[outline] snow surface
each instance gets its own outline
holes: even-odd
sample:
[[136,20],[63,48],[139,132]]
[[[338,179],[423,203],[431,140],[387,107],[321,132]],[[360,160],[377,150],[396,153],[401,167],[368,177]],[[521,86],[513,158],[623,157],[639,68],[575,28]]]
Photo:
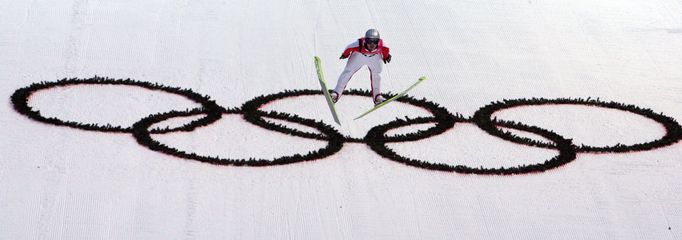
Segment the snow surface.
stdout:
[[[338,153],[316,161],[269,167],[218,166],[159,153],[140,146],[130,134],[93,132],[35,122],[13,110],[9,98],[15,90],[37,82],[98,76],[138,80],[189,89],[209,96],[223,107],[237,107],[256,96],[298,89],[318,89],[312,56],[321,56],[328,83],[333,86],[346,61],[337,60],[342,48],[371,28],[377,28],[392,51],[393,61],[384,67],[383,91],[400,92],[424,74],[429,79],[410,93],[468,117],[488,102],[519,98],[597,98],[640,106],[682,121],[682,2],[677,0],[643,0],[357,1],[97,1],[75,0],[27,1],[0,0],[0,95],[5,97],[0,112],[0,239],[682,239],[682,143],[647,151],[612,154],[579,153],[575,161],[547,172],[506,176],[471,175],[433,171],[412,167],[383,158],[362,143],[346,143]],[[127,126],[147,115],[196,107],[195,103],[171,94],[124,86],[79,86],[39,91],[29,103],[45,115],[73,121]],[[665,133],[658,123],[627,112],[580,106],[537,106],[500,111],[495,116],[553,130],[580,143],[595,145],[629,144],[654,140]],[[220,121],[196,131],[153,135],[155,139],[183,150],[229,158],[268,158],[306,152],[325,145],[325,141],[289,136],[255,127],[236,115],[225,115]],[[495,167],[539,163],[557,154],[555,150],[517,145],[492,136],[467,122],[437,136],[416,142],[387,144],[400,154],[433,162]],[[344,96],[337,106],[344,126],[335,126],[322,98],[311,96],[278,100],[263,108],[323,121],[349,137],[362,138],[370,128],[397,118],[429,116],[428,112],[402,103],[390,104],[357,122],[352,119],[372,106],[368,98]],[[357,71],[348,88],[369,89],[368,70]],[[430,127],[427,123],[391,130],[400,134]],[[315,132],[292,123],[292,128]]]

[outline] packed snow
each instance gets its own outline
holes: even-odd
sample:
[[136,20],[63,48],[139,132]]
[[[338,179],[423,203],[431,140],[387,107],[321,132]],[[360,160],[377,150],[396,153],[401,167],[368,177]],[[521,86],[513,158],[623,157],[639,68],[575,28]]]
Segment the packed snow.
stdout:
[[[10,98],[16,91],[34,84],[99,77],[125,79],[188,90],[208,97],[224,109],[236,109],[259,96],[299,90],[320,90],[312,57],[320,55],[328,86],[333,87],[346,61],[338,59],[344,47],[362,36],[368,28],[377,28],[393,56],[382,72],[382,92],[396,94],[413,84],[421,75],[429,78],[407,95],[415,99],[426,99],[462,119],[440,134],[414,141],[384,143],[395,154],[428,163],[493,168],[540,164],[561,154],[552,147],[527,146],[491,135],[471,121],[476,111],[494,102],[517,99],[594,99],[634,106],[682,122],[682,2],[677,0],[620,0],[360,1],[159,1],[94,1],[76,0],[24,1],[0,0],[0,94],[5,100],[0,109],[0,239],[682,239],[682,145],[679,132],[667,145],[624,152],[577,152],[575,159],[558,167],[521,174],[470,174],[432,170],[398,162],[374,151],[364,138],[373,128],[396,120],[434,117],[427,109],[404,102],[393,102],[359,120],[352,119],[374,106],[369,97],[344,95],[336,105],[342,125],[336,125],[321,94],[276,99],[259,108],[319,122],[313,126],[269,116],[264,120],[308,135],[325,135],[316,126],[330,127],[346,140],[338,152],[308,161],[260,167],[211,164],[144,147],[130,132],[99,132],[40,122],[19,112]],[[34,92],[26,103],[47,118],[128,129],[146,116],[198,108],[202,105],[182,95],[129,85],[83,84],[48,88]],[[508,108],[493,113],[493,117],[550,130],[580,146],[634,145],[654,141],[667,134],[665,126],[650,118],[625,110],[576,104],[551,104]],[[269,159],[306,154],[328,146],[330,140],[289,135],[252,124],[239,113],[226,113],[213,123],[191,130],[149,134],[153,140],[186,153],[222,159]],[[401,136],[433,129],[438,123],[426,122],[389,129],[385,136]],[[168,118],[152,126],[180,126],[210,117],[206,114]],[[365,67],[354,75],[346,89],[369,90],[369,71]],[[552,144],[548,138],[526,131],[499,126],[513,135]]]

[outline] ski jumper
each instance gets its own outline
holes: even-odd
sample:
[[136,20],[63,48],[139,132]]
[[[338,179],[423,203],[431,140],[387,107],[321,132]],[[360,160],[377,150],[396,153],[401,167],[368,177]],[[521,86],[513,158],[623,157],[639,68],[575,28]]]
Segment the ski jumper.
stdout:
[[362,67],[366,65],[370,71],[371,93],[374,100],[381,92],[380,89],[381,75],[383,62],[389,59],[389,48],[384,45],[382,40],[380,39],[378,43],[377,48],[372,51],[366,50],[364,42],[366,38],[361,38],[356,41],[348,45],[344,51],[341,57],[349,57],[345,68],[338,78],[337,84],[334,90],[340,96],[353,75]]

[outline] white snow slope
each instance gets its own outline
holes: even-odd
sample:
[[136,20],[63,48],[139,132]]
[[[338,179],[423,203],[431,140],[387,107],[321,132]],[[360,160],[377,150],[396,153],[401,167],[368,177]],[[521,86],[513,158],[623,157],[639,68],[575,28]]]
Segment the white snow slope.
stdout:
[[[319,90],[312,57],[321,56],[328,83],[333,86],[346,61],[337,59],[344,47],[370,28],[378,28],[394,58],[383,70],[382,91],[398,93],[423,75],[429,78],[409,95],[430,101],[467,118],[490,102],[522,98],[589,98],[634,105],[682,121],[682,2],[678,0],[638,0],[360,1],[222,1],[218,0],[174,1],[0,0],[0,95],[4,100],[0,107],[0,239],[682,239],[682,142],[649,150],[620,153],[578,153],[574,161],[548,171],[511,175],[482,175],[430,170],[411,166],[381,156],[362,142],[346,142],[338,152],[314,161],[262,167],[216,165],[157,152],[139,144],[131,134],[89,131],[35,121],[15,110],[10,99],[15,91],[35,83],[98,76],[134,80],[187,89],[208,96],[224,108],[237,108],[258,96],[303,89]],[[198,107],[196,103],[174,94],[131,86],[79,85],[41,90],[32,95],[28,104],[45,116],[76,122],[128,127],[147,115]],[[596,146],[629,145],[654,141],[667,133],[660,123],[634,113],[602,107],[564,104],[511,108],[495,113],[496,117],[550,130],[581,144]],[[226,114],[215,123],[190,131],[151,135],[153,139],[186,152],[232,159],[267,159],[307,153],[327,145],[327,141],[282,134],[249,123],[239,114]],[[400,155],[433,163],[493,168],[542,163],[558,154],[558,150],[516,144],[489,134],[470,123],[457,123],[452,129],[424,140],[386,144]],[[345,95],[337,105],[343,126],[336,126],[320,94],[273,101],[262,108],[324,122],[349,138],[363,138],[370,129],[393,120],[431,115],[428,111],[403,103],[392,103],[356,122],[351,119],[373,106],[368,98]],[[369,89],[369,71],[365,68],[355,74],[347,89]],[[416,132],[434,124],[415,124],[393,130],[387,134]],[[268,120],[316,134],[316,130],[282,120]],[[187,123],[188,118],[173,118],[162,125]],[[514,134],[544,140],[534,134],[511,129]]]

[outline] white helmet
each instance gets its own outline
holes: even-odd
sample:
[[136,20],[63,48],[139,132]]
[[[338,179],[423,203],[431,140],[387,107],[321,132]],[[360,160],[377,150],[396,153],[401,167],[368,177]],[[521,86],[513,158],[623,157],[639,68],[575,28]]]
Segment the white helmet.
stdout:
[[365,36],[366,39],[380,39],[380,37],[379,32],[375,29],[370,29],[366,31]]

